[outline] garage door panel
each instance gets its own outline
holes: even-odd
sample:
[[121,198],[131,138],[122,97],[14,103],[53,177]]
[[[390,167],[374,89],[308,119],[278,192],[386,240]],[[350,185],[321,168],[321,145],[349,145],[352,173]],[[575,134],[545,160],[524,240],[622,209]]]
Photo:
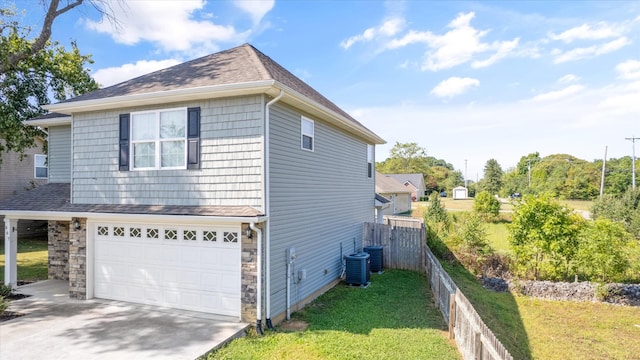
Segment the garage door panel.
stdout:
[[96,225],[95,240],[95,296],[104,298],[236,316],[240,316],[240,306],[241,270],[239,225],[237,230],[182,226],[166,226],[143,224],[122,225],[105,223]]

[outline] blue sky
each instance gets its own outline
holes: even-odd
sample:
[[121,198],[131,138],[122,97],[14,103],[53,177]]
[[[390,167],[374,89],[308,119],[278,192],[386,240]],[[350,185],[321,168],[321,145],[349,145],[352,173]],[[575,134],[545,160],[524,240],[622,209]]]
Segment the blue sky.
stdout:
[[[105,86],[171,65],[249,42],[312,86],[389,142],[376,148],[377,161],[384,160],[394,143],[417,142],[430,156],[445,159],[459,169],[471,179],[482,178],[485,162],[494,157],[505,170],[515,165],[521,156],[538,151],[543,156],[564,152],[589,161],[603,157],[607,145],[609,158],[631,155],[633,144],[624,137],[640,136],[640,2],[636,1],[343,1],[168,1],[107,1],[119,23],[115,26],[88,4],[61,16],[54,25],[53,38],[66,46],[74,39],[83,53],[93,54],[92,75]],[[37,0],[22,0],[17,5],[28,9],[23,21],[36,27],[45,12]],[[635,152],[640,154],[640,142]]]

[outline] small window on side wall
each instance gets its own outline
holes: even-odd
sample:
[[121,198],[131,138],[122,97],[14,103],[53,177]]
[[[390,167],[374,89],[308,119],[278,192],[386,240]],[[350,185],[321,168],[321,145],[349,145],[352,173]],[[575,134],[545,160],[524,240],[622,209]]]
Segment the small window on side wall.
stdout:
[[368,143],[367,148],[367,174],[368,178],[372,178],[373,177],[374,167],[374,145],[369,145]]
[[301,148],[306,150],[313,151],[314,149],[314,121],[304,117],[301,117]]
[[38,154],[34,155],[34,178],[39,179],[45,179],[48,177],[47,156],[45,155]]

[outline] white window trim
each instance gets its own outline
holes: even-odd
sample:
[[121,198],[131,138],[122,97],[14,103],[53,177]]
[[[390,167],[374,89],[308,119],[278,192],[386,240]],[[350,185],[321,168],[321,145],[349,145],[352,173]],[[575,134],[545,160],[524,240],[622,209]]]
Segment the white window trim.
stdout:
[[[135,171],[156,170],[180,170],[187,169],[188,145],[187,141],[188,123],[188,111],[187,107],[181,107],[177,108],[158,109],[134,112],[130,113],[130,149],[129,160],[131,165],[131,170]],[[143,114],[147,114],[150,113],[156,113],[155,123],[156,121],[156,137],[153,141],[155,142],[155,167],[136,167],[134,158],[135,152],[134,144],[139,143],[151,142],[151,140],[143,140],[135,141],[133,138],[133,120],[135,115]],[[159,125],[160,113],[163,112],[177,111],[181,109],[184,113],[185,134],[183,138],[169,138],[160,140],[159,129]],[[161,167],[161,143],[165,141],[176,141],[179,140],[184,140],[184,166],[174,167]]]
[[[301,144],[301,148],[302,150],[314,152],[315,148],[315,124],[314,120],[302,116],[300,124],[301,124],[301,134],[300,138]],[[305,121],[310,122],[312,126],[312,133],[305,133],[304,128],[304,123]],[[310,137],[311,139],[311,149],[305,148],[304,145],[304,136]]]
[[[34,178],[37,179],[47,179],[48,177],[48,172],[49,174],[47,160],[47,155],[41,154],[34,154]],[[44,157],[45,159],[45,166],[44,166],[47,170],[47,176],[45,177],[38,177],[37,174],[37,168],[42,168],[39,166],[37,166],[37,158],[39,158],[40,157]]]

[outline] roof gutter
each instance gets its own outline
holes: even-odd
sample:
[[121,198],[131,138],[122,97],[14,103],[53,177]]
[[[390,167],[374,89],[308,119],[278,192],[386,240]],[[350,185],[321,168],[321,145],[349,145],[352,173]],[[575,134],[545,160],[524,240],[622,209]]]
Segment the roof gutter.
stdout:
[[207,225],[216,224],[236,224],[240,222],[249,223],[247,222],[260,223],[264,222],[269,218],[266,216],[229,217],[221,216],[205,216],[183,215],[164,215],[142,214],[105,213],[89,212],[69,212],[47,211],[27,211],[5,210],[0,212],[6,219],[31,220],[48,220],[69,221],[72,217],[88,218],[92,220],[133,222],[146,221],[161,222],[167,224],[183,224],[185,223]]
[[274,80],[264,80],[251,82],[232,84],[206,86],[191,88],[160,91],[148,93],[126,95],[85,100],[60,102],[55,104],[44,105],[43,108],[51,112],[56,112],[70,115],[74,113],[101,110],[117,107],[121,108],[146,105],[161,104],[169,102],[188,101],[210,98],[218,94],[224,94],[224,96],[233,96],[264,93],[274,86]]

